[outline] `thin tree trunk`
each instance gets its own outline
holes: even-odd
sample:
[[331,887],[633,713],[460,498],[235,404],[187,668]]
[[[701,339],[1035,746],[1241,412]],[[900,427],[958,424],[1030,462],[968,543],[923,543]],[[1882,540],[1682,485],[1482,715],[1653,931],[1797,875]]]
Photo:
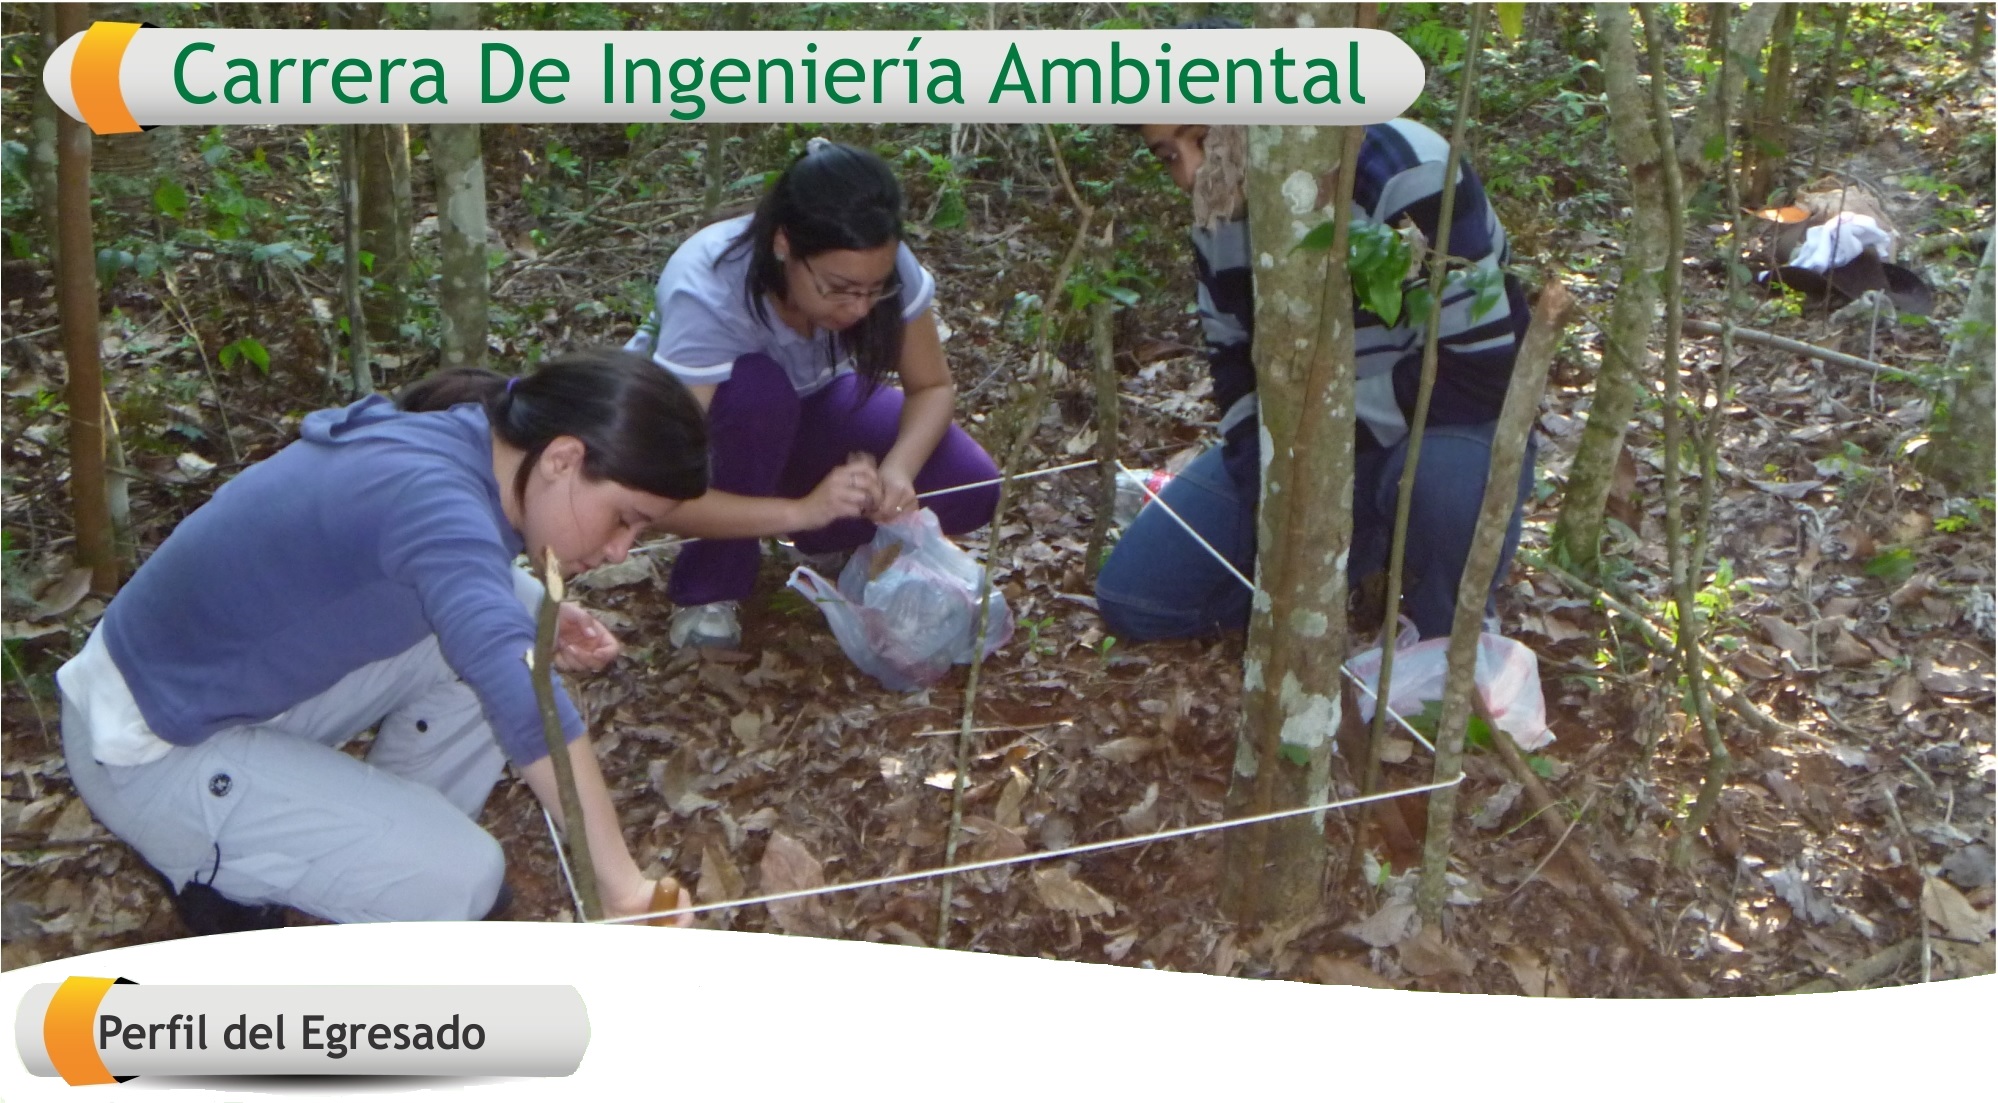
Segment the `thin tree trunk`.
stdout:
[[[1677,662],[1710,753],[1707,775],[1699,798],[1688,817],[1674,852],[1674,863],[1683,867],[1691,856],[1691,846],[1715,806],[1732,764],[1705,687],[1703,629],[1695,596],[1694,576],[1705,571],[1702,561],[1688,562],[1683,524],[1681,474],[1681,396],[1682,260],[1684,252],[1684,181],[1678,167],[1664,74],[1669,70],[1662,10],[1652,5],[1644,9],[1647,45],[1652,71],[1653,120],[1662,154],[1668,263],[1664,272],[1665,338],[1661,368],[1664,380],[1664,501],[1668,568],[1677,611]],[[1735,59],[1723,60],[1723,85]]]
[[1961,492],[1990,494],[1994,477],[1994,296],[1994,244],[1998,244],[1998,232],[1989,238],[1950,350],[1950,363],[1964,373],[1948,387],[1941,425],[1945,426],[1925,451],[1925,468],[1948,486]]
[[1628,172],[1633,209],[1609,328],[1603,335],[1603,349],[1590,412],[1569,473],[1552,541],[1558,555],[1586,575],[1595,574],[1605,513],[1615,467],[1640,393],[1640,381],[1659,296],[1659,281],[1665,258],[1666,214],[1662,199],[1661,158],[1644,93],[1640,89],[1630,9],[1626,4],[1604,3],[1595,8],[1605,63],[1605,77],[1613,139]]
[[[430,154],[435,180],[440,246],[440,272],[439,303],[441,367],[445,369],[485,367],[488,328],[489,280],[485,182],[482,144],[478,124],[432,124]],[[470,3],[437,3],[432,5],[432,28],[440,30],[469,30],[478,28],[479,5]]]
[[[379,346],[399,343],[401,325],[407,313],[411,261],[412,208],[408,130],[406,124],[352,124],[356,155],[360,248],[370,256],[362,265],[371,282],[363,289],[370,339]],[[386,6],[378,3],[340,4],[346,25],[357,29],[378,29],[385,26]]]
[[[1501,554],[1510,517],[1517,501],[1518,479],[1551,362],[1559,344],[1572,301],[1563,284],[1550,276],[1520,347],[1494,437],[1492,458],[1472,547],[1460,583],[1448,649],[1448,669],[1436,732],[1435,780],[1447,781],[1461,773],[1464,739],[1472,709],[1477,653],[1486,596]],[[1428,797],[1428,820],[1416,900],[1419,912],[1428,923],[1439,919],[1447,887],[1446,875],[1455,813],[1457,787],[1434,790]]]
[[361,243],[357,128],[345,127],[340,129],[341,152],[341,190],[344,221],[344,258],[342,284],[347,326],[349,368],[355,395],[366,395],[374,391],[369,352],[366,313],[361,292]]
[[397,344],[402,322],[406,315],[411,264],[411,193],[408,133],[406,124],[367,124],[355,126],[359,192],[360,244],[373,260],[365,267],[371,278],[366,294],[371,339],[378,344]]
[[[67,371],[68,436],[71,466],[70,487],[78,564],[92,569],[92,588],[107,595],[116,589],[121,574],[109,512],[105,465],[106,450],[105,403],[100,356],[99,316],[90,186],[91,134],[87,126],[64,113],[58,116],[57,211],[59,314]],[[53,18],[58,42],[86,31],[91,18],[88,4],[54,5]]]
[[[1481,4],[1472,5],[1456,115],[1450,137],[1443,178],[1445,182],[1437,218],[1437,236],[1428,265],[1430,301],[1415,405],[1410,423],[1405,460],[1398,487],[1397,504],[1391,535],[1382,629],[1380,633],[1381,665],[1374,692],[1378,701],[1390,700],[1402,590],[1406,539],[1427,419],[1437,373],[1441,318],[1449,267],[1450,247],[1464,134],[1476,103],[1476,78],[1487,9]],[[1389,709],[1376,707],[1371,723],[1363,774],[1362,792],[1378,791],[1381,775],[1380,755],[1386,743]]]
[[[1353,177],[1362,128],[1253,127],[1247,133],[1246,189],[1252,254],[1257,257],[1253,354],[1266,453],[1257,526],[1259,552],[1243,679],[1244,710],[1226,808],[1230,817],[1323,803],[1330,792],[1330,759],[1343,705],[1341,667],[1346,651],[1346,564],[1351,541],[1354,432],[1352,294],[1347,270]],[[1220,903],[1226,915],[1243,924],[1278,923],[1313,913],[1321,903],[1325,857],[1324,817],[1322,813],[1255,825],[1226,835]],[[1351,16],[1323,3],[1267,8],[1272,25],[1294,25],[1305,15],[1317,26],[1351,25]],[[1302,220],[1330,201],[1336,231],[1328,254],[1296,249],[1307,228]],[[1338,170],[1335,194],[1293,203],[1284,186],[1292,177],[1320,180],[1329,168]]]
[[[1116,373],[1113,325],[1115,304],[1108,296],[1101,295],[1090,306],[1091,346],[1095,364],[1097,453],[1099,461],[1099,498],[1085,556],[1086,575],[1093,580],[1099,571],[1104,557],[1105,546],[1116,505],[1121,434],[1119,386]],[[1108,272],[1113,258],[1114,220],[1095,244],[1093,262],[1097,273]]]
[[1798,6],[1785,4],[1778,16],[1767,63],[1764,89],[1755,114],[1753,160],[1746,201],[1758,207],[1763,205],[1774,186],[1777,173],[1787,158],[1789,139],[1788,121]]
[[[38,79],[34,84],[29,173],[35,199],[35,206],[44,239],[49,242],[51,269],[57,261],[60,241],[58,203],[58,118],[61,114]],[[55,5],[43,4],[41,15],[43,52],[42,59],[46,59],[61,42],[56,32]]]
[[[1678,152],[1682,170],[1688,180],[1703,180],[1712,165],[1718,161],[1718,143],[1723,139],[1723,120],[1740,116],[1734,105],[1741,103],[1751,75],[1757,71],[1757,63],[1784,4],[1754,3],[1737,19],[1730,21],[1727,15],[1734,5],[1714,5],[1710,38],[1719,48],[1725,62],[1718,79],[1709,83]],[[1665,74],[1654,74],[1653,79],[1665,79]]]

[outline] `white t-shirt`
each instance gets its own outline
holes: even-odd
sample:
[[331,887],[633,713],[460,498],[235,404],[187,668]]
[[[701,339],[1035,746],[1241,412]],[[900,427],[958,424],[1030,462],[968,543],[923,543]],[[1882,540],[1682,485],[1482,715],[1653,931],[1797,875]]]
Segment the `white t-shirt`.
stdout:
[[[716,263],[749,226],[749,215],[706,226],[683,243],[668,261],[656,288],[654,312],[625,347],[627,351],[648,357],[690,385],[714,385],[728,380],[737,357],[759,352],[781,363],[800,396],[813,394],[831,382],[837,374],[854,370],[849,356],[835,365],[829,352],[831,334],[821,330],[806,338],[782,322],[766,300],[767,319],[758,320],[744,298],[752,251],[748,246]],[[901,285],[901,314],[906,323],[930,308],[936,282],[904,242],[897,249],[896,274]]]

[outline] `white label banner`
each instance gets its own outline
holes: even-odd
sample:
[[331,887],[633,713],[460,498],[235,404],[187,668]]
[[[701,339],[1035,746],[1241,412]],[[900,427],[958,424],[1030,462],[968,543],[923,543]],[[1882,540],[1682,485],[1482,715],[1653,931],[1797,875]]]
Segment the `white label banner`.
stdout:
[[[29,1072],[42,1076],[74,1075],[72,1055],[87,1044],[112,1077],[151,1076],[276,1075],[568,1076],[580,1065],[590,1038],[588,1017],[578,989],[561,985],[381,985],[367,986],[157,985],[118,983],[105,988],[88,1016],[66,1016],[52,1007],[61,985],[38,984],[22,995],[15,1021],[17,1051]],[[88,1040],[69,1035],[87,1028]]]
[[45,85],[62,109],[104,131],[92,109],[117,100],[137,125],[190,124],[537,122],[1078,122],[1359,125],[1386,121],[1404,112],[1423,91],[1424,67],[1410,46],[1385,31],[1341,28],[1148,31],[535,32],[168,29],[101,23],[58,47],[44,69]]

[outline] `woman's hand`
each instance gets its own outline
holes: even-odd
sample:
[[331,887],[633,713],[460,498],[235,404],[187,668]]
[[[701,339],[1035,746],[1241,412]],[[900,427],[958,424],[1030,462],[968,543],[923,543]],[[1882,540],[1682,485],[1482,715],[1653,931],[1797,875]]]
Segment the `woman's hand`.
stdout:
[[877,474],[880,491],[871,519],[877,524],[890,522],[915,510],[920,506],[913,484],[913,477],[903,472],[899,465],[884,462],[878,469]]
[[[670,875],[655,881],[640,881],[644,893],[622,901],[605,901],[607,917],[612,918],[693,907],[695,902],[690,892]],[[688,928],[694,926],[695,914],[689,912],[681,915],[660,917],[645,921],[647,925]]]
[[872,457],[862,453],[853,453],[846,464],[835,467],[806,498],[799,500],[800,522],[793,531],[804,532],[822,528],[836,521],[865,515],[874,509],[881,493],[879,472]]
[[614,635],[594,616],[574,603],[564,602],[559,607],[554,663],[557,670],[566,673],[592,673],[604,669],[621,654],[621,645]]

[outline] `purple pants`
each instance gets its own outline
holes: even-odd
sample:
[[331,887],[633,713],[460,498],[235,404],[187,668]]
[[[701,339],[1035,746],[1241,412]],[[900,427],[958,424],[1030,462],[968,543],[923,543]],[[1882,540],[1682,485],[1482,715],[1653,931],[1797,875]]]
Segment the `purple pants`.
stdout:
[[[799,396],[781,365],[760,353],[736,359],[730,379],[718,386],[708,410],[712,488],[746,496],[803,498],[853,451],[885,457],[897,438],[904,397],[899,389],[882,384],[863,399],[860,377],[847,373],[810,397]],[[760,541],[753,539],[694,541],[681,549],[670,578],[668,596],[679,606],[746,599],[753,589],[760,556]],[[998,478],[996,464],[970,436],[953,423],[913,482],[918,493]],[[924,498],[920,504],[934,511],[947,535],[969,532],[990,522],[997,505],[997,485]],[[799,550],[808,554],[845,550],[868,542],[875,526],[865,519],[850,519],[792,537]]]

